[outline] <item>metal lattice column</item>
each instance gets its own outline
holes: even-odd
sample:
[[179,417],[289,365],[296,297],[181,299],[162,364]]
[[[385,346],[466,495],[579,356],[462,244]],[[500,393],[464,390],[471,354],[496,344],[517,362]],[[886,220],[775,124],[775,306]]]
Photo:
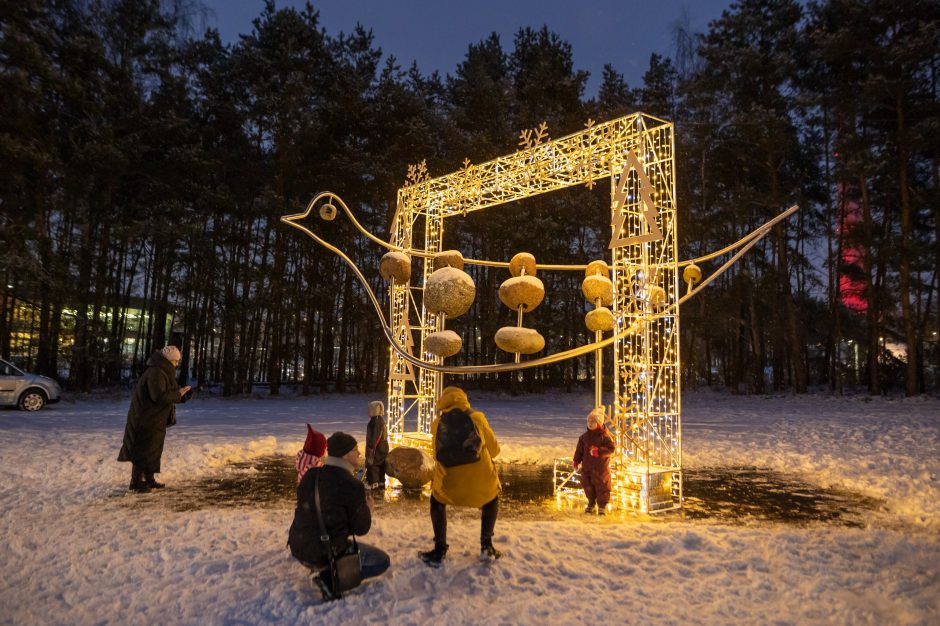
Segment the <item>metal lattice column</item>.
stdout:
[[[615,393],[614,412],[618,449],[615,465],[615,491],[625,507],[652,512],[681,506],[681,433],[680,410],[679,321],[676,303],[679,297],[672,125],[649,128],[643,123],[629,149],[613,159],[611,176],[614,223],[622,222],[622,244],[612,248],[615,293],[614,310],[619,331],[628,330],[615,343]],[[648,237],[651,228],[660,230],[660,237]],[[650,205],[655,208],[655,218],[650,217]]]
[[[440,396],[442,377],[441,373],[421,368],[419,379],[420,397],[417,416],[417,433],[430,433],[430,427],[435,415],[436,399]],[[425,221],[425,252],[436,253],[441,251],[443,236],[443,222],[438,205],[432,204],[427,210]],[[441,362],[440,358],[425,350],[425,339],[428,334],[444,329],[445,314],[430,314],[422,303],[421,314],[421,353],[423,359],[437,364]],[[422,285],[426,285],[428,278],[434,270],[432,259],[425,259]]]

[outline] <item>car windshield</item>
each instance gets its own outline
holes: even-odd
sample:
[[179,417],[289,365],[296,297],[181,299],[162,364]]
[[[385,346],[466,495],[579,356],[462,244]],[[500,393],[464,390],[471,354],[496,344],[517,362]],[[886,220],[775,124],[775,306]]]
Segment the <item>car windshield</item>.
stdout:
[[11,364],[4,361],[0,361],[0,375],[9,376],[22,376],[23,372]]

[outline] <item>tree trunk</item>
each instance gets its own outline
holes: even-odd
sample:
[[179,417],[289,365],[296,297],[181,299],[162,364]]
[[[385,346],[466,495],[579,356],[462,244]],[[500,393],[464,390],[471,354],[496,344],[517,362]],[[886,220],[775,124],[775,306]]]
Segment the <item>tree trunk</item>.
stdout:
[[906,342],[907,362],[905,369],[905,392],[907,396],[917,395],[921,392],[920,360],[918,355],[920,344],[919,330],[911,299],[911,244],[913,220],[908,177],[908,167],[909,155],[906,143],[906,130],[903,91],[899,88],[896,95],[898,182],[900,195],[901,223],[901,235],[899,245],[899,295]]

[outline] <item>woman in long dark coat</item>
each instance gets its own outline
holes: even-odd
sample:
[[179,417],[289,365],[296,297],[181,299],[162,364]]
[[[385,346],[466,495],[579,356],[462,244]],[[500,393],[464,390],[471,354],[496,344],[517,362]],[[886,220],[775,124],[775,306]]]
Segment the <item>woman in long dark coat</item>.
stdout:
[[384,404],[379,401],[373,401],[368,404],[368,412],[370,419],[367,427],[366,444],[366,481],[370,488],[384,488],[387,465],[386,461],[389,450],[389,446],[387,434],[387,428],[384,415]]
[[161,470],[161,460],[167,427],[176,423],[175,406],[189,390],[189,386],[179,387],[175,377],[175,371],[181,357],[179,350],[173,345],[154,352],[148,360],[146,369],[136,385],[128,412],[122,447],[118,457],[119,461],[132,463],[132,474],[129,490],[142,492],[165,486],[156,481],[154,475]]

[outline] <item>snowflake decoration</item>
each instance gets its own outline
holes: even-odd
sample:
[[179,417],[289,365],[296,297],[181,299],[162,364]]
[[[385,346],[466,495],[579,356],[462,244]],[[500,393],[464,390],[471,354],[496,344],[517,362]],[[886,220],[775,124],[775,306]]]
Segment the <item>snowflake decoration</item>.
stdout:
[[533,129],[526,129],[520,132],[520,140],[518,145],[523,147],[526,149],[532,148],[548,141],[550,138],[547,131],[547,123],[543,121],[539,126]]
[[426,160],[422,160],[421,163],[408,165],[408,170],[406,178],[406,182],[409,186],[418,184],[427,181],[430,177],[426,165]]

